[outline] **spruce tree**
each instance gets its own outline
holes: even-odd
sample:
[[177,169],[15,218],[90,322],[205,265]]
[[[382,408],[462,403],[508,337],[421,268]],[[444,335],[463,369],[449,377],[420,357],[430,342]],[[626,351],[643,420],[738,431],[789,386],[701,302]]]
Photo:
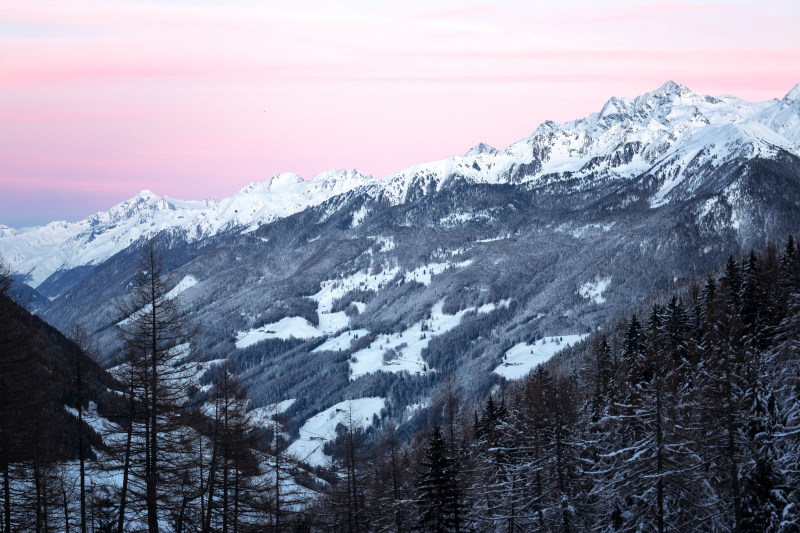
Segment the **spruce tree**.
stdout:
[[421,463],[417,486],[419,494],[417,503],[419,508],[418,527],[420,531],[439,533],[457,532],[461,530],[461,524],[459,519],[462,497],[457,484],[457,474],[454,470],[453,461],[448,457],[447,444],[442,434],[439,426],[435,426],[429,437],[425,456]]

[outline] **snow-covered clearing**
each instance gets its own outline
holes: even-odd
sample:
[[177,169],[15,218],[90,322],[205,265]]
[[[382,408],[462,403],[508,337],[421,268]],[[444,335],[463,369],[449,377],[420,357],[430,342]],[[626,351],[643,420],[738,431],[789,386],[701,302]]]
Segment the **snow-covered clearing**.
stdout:
[[564,335],[562,336],[546,337],[530,345],[524,342],[514,346],[507,351],[504,357],[504,363],[495,368],[493,372],[508,379],[518,379],[526,376],[532,369],[548,360],[557,352],[567,346],[578,342],[588,335]]
[[366,374],[379,371],[390,372],[407,371],[411,373],[428,371],[427,365],[421,354],[433,337],[446,333],[459,325],[463,316],[470,311],[489,313],[500,307],[508,306],[509,301],[505,300],[497,304],[487,304],[477,309],[473,308],[460,311],[454,315],[448,315],[443,312],[443,302],[439,302],[432,308],[430,318],[416,323],[401,333],[380,335],[367,347],[354,353],[350,361],[350,378],[355,379]]
[[352,341],[369,333],[369,330],[364,329],[345,331],[336,337],[329,339],[323,344],[312,350],[312,352],[327,351],[343,351],[349,349]]
[[512,236],[509,234],[505,234],[505,235],[489,238],[476,240],[475,242],[478,243],[486,243],[509,239]]
[[[286,340],[290,338],[305,339],[333,335],[347,328],[349,323],[349,318],[343,311],[331,313],[334,302],[352,290],[379,290],[398,275],[401,269],[395,268],[372,274],[365,270],[341,279],[322,281],[320,290],[310,298],[316,301],[319,320],[319,326],[315,326],[302,317],[286,317],[277,322],[246,331],[237,332],[235,345],[240,350],[267,339],[277,338]],[[415,281],[428,286],[431,282],[433,276],[442,273],[448,268],[463,268],[472,264],[471,259],[458,263],[445,262],[433,263],[419,267],[405,274],[404,281],[408,282]],[[348,331],[335,339],[331,339],[315,350],[331,349],[338,350],[346,349],[349,345]],[[353,302],[361,313],[365,307],[364,302]]]
[[310,298],[318,302],[318,313],[326,313],[330,312],[334,301],[342,297],[350,290],[378,290],[396,276],[399,271],[398,267],[375,274],[371,274],[367,271],[360,271],[350,276],[340,279],[323,281],[321,284],[321,289]]
[[405,274],[404,279],[406,282],[415,281],[421,283],[426,286],[430,285],[433,276],[440,274],[450,267],[457,268],[463,268],[472,264],[472,260],[468,260],[458,263],[442,262],[444,263],[433,263],[421,266]]
[[606,300],[603,296],[603,294],[608,287],[611,281],[611,277],[600,278],[598,277],[593,281],[584,283],[578,290],[578,293],[583,297],[591,300],[598,305],[604,304]]
[[289,399],[255,408],[248,412],[253,423],[259,426],[263,427],[272,426],[274,417],[283,413],[293,405],[296,401],[296,399]]
[[242,349],[267,339],[277,338],[286,340],[293,337],[299,339],[307,339],[335,333],[347,327],[349,319],[343,311],[341,312],[319,314],[319,326],[315,326],[302,317],[286,317],[277,322],[268,324],[252,330],[237,333],[237,340],[235,344],[238,349]]
[[374,415],[380,416],[380,411],[385,407],[385,398],[371,397],[340,402],[308,419],[299,431],[299,438],[290,445],[286,451],[297,459],[305,462],[312,466],[325,466],[329,460],[322,450],[324,443],[336,439],[336,428],[339,423],[348,426],[351,418],[354,426],[360,428],[366,428],[371,425]]

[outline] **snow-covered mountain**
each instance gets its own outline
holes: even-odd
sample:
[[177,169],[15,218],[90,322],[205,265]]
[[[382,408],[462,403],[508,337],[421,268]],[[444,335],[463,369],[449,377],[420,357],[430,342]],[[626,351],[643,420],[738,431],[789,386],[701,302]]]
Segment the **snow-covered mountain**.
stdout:
[[184,201],[158,196],[147,190],[109,210],[75,223],[55,222],[42,226],[17,230],[0,225],[0,251],[16,273],[22,274],[29,285],[36,287],[55,271],[102,262],[142,237],[149,237],[165,230],[180,231],[191,241],[235,228],[248,229],[291,215],[353,189],[365,188],[370,196],[385,199],[396,205],[441,188],[454,175],[478,183],[543,183],[569,179],[575,188],[590,188],[595,180],[632,178],[648,172],[661,182],[650,202],[654,208],[682,195],[692,194],[700,184],[690,179],[701,166],[717,167],[734,158],[771,157],[782,151],[800,155],[800,83],[783,98],[753,104],[731,96],[712,97],[693,93],[687,87],[670,82],[635,99],[611,98],[597,114],[562,124],[544,122],[534,133],[501,151],[481,143],[463,155],[415,166],[378,181],[355,171],[327,171],[307,181],[291,173],[277,175],[262,183],[253,183],[223,201]]
[[74,224],[60,223],[25,229],[0,228],[0,253],[38,292],[37,314],[63,331],[79,323],[104,346],[103,364],[116,364],[121,352],[115,324],[124,319],[114,301],[127,293],[145,238],[155,238],[183,310],[197,327],[192,356],[201,361],[227,358],[240,371],[256,406],[296,399],[286,411],[293,438],[305,422],[348,399],[385,398],[385,414],[405,425],[431,403],[438,381],[450,371],[476,399],[498,383],[500,376],[518,376],[555,343],[575,339],[685,277],[712,270],[728,259],[800,229],[800,85],[780,100],[751,104],[730,96],[707,97],[670,83],[632,100],[613,98],[598,113],[565,124],[543,123],[533,134],[501,151],[481,143],[465,155],[416,166],[376,181],[354,171],[327,173],[308,181],[287,174],[250,186],[221,202],[182,202],[144,193],[108,211]]
[[[732,96],[711,97],[694,93],[684,86],[670,81],[659,88],[634,99],[612,97],[599,112],[577,120],[560,124],[549,121],[539,126],[533,134],[500,151],[481,143],[462,156],[453,156],[446,160],[416,166],[370,185],[396,203],[409,199],[409,191],[438,189],[446,179],[456,173],[474,182],[489,183],[535,183],[562,178],[622,179],[635,177],[647,172],[666,179],[653,203],[654,208],[668,200],[669,191],[703,164],[718,166],[735,157],[773,156],[779,149],[800,155],[800,83],[783,98],[757,103],[749,103]],[[590,187],[592,182],[583,182],[579,187]]]
[[144,237],[148,238],[166,230],[180,232],[190,242],[234,228],[251,228],[295,213],[366,183],[370,179],[356,171],[337,170],[318,174],[309,182],[292,173],[279,174],[262,183],[252,183],[232,196],[217,202],[213,200],[193,201],[176,200],[145,190],[105,212],[100,212],[78,222],[52,222],[43,226],[19,229],[0,226],[0,252],[16,273],[23,275],[26,282],[35,288],[56,271],[100,263]]

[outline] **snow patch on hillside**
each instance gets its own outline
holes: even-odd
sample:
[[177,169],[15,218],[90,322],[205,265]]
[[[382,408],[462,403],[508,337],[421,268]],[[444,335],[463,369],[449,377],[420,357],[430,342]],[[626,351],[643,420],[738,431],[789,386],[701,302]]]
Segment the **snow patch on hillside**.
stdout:
[[303,461],[312,466],[326,466],[331,460],[323,453],[323,447],[326,442],[335,440],[337,424],[349,425],[351,421],[356,428],[366,429],[372,424],[373,416],[380,416],[380,412],[385,406],[385,398],[375,397],[370,397],[340,402],[308,419],[299,430],[299,438],[288,447],[287,452],[299,460]]
[[274,323],[267,324],[249,331],[237,332],[236,336],[237,340],[235,344],[238,349],[243,349],[264,340],[275,338],[286,340],[291,338],[302,339],[309,339],[335,333],[346,327],[349,319],[344,312],[319,314],[319,326],[315,326],[302,317],[286,317]]
[[504,362],[494,369],[493,372],[507,379],[519,379],[524,377],[537,366],[549,360],[555,353],[569,345],[577,343],[588,335],[564,335],[560,336],[545,337],[531,345],[524,342],[514,346],[507,351],[504,356]]
[[[164,297],[157,300],[161,302],[165,300],[172,300],[186,290],[194,286],[198,283],[197,279],[193,276],[187,275],[172,289],[166,293]],[[148,304],[143,308],[135,312],[129,317],[117,323],[120,325],[125,325],[129,323],[137,317],[150,312],[152,309],[152,305]]]
[[325,313],[330,311],[334,301],[342,297],[350,290],[380,290],[385,284],[396,276],[400,269],[397,267],[375,274],[371,274],[367,271],[361,271],[347,277],[334,280],[329,280],[322,282],[320,290],[310,298],[318,302],[318,312]]
[[323,344],[312,350],[312,352],[327,351],[344,351],[350,348],[351,342],[356,339],[368,334],[369,332],[367,329],[347,330],[336,337],[329,339]]
[[288,399],[279,402],[268,404],[264,406],[255,408],[248,412],[251,420],[255,425],[262,427],[269,427],[273,425],[275,416],[282,414],[292,406],[296,401],[296,399]]
[[352,216],[352,221],[350,227],[355,228],[361,225],[361,224],[368,214],[370,210],[366,206],[362,206],[359,210],[355,211]]
[[[235,346],[240,350],[267,339],[277,338],[286,340],[290,338],[307,339],[335,334],[348,327],[349,319],[344,311],[330,313],[334,302],[351,290],[379,290],[400,272],[399,267],[375,274],[371,274],[366,271],[361,271],[349,277],[322,282],[320,291],[310,297],[318,303],[317,308],[320,326],[314,326],[303,317],[286,317],[277,322],[264,325],[254,329],[237,332]],[[404,282],[416,281],[425,285],[430,285],[433,275],[440,274],[450,267],[461,268],[471,265],[472,261],[468,260],[458,263],[435,263],[419,267],[405,274]],[[340,350],[347,349],[352,338],[346,332],[339,337],[329,340],[314,351],[326,349]],[[353,302],[362,313],[366,306],[361,302]]]
[[447,262],[424,265],[406,273],[404,278],[406,282],[414,281],[422,284],[426,286],[430,285],[433,276],[440,274],[450,267],[457,268],[464,268],[472,264],[472,260],[468,260],[458,263],[453,263]]
[[186,290],[196,285],[199,281],[193,276],[187,275],[171,290],[164,296],[168,299],[173,299]]
[[610,284],[611,280],[610,277],[601,278],[597,277],[594,281],[584,283],[578,290],[578,293],[583,297],[591,300],[598,305],[604,304],[606,300],[603,296],[603,294]]
[[497,304],[487,304],[477,309],[464,309],[453,315],[443,313],[443,302],[439,302],[432,308],[429,319],[420,321],[400,333],[379,335],[369,346],[354,353],[350,360],[350,379],[354,380],[363,375],[378,371],[389,372],[406,371],[410,373],[423,373],[431,371],[422,357],[422,351],[426,348],[433,337],[446,333],[459,325],[463,316],[470,312],[488,313],[493,311],[499,306],[508,305],[508,300]]

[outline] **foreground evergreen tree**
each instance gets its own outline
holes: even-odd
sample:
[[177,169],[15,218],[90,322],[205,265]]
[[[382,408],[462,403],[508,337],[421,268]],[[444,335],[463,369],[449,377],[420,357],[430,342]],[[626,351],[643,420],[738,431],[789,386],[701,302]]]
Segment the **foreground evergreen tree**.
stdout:
[[429,438],[425,456],[420,465],[420,470],[418,476],[418,527],[420,531],[426,531],[438,533],[461,531],[462,498],[457,481],[458,474],[455,468],[454,462],[448,455],[448,448],[447,443],[443,437],[439,426],[435,426]]

